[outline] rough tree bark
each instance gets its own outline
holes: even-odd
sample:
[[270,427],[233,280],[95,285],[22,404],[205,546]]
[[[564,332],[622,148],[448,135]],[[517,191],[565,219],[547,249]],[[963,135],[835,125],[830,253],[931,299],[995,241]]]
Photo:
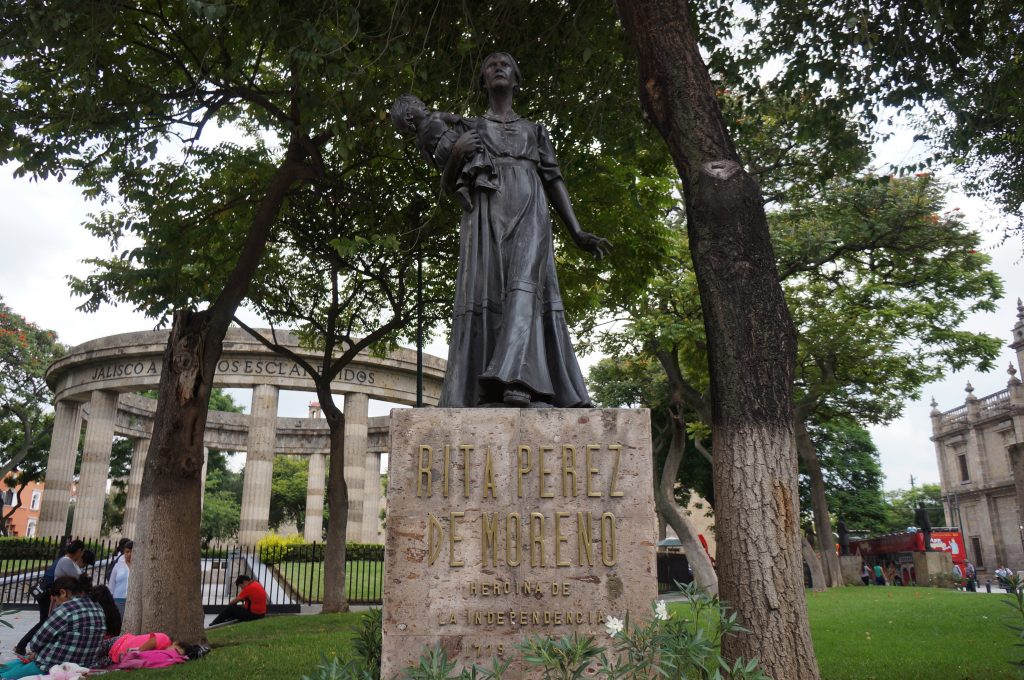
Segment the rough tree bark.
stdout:
[[794,421],[794,434],[798,457],[803,461],[809,478],[811,494],[813,518],[818,545],[817,550],[820,555],[826,582],[829,587],[840,587],[844,585],[839,558],[835,549],[823,474],[814,444],[811,439],[804,420],[797,417]]
[[291,185],[308,175],[309,168],[304,163],[309,145],[294,136],[282,161],[271,180],[255,214],[241,252],[225,286],[213,304],[203,311],[178,310],[174,315],[170,338],[163,359],[153,433],[142,481],[133,564],[124,625],[125,632],[161,631],[178,641],[205,642],[200,583],[201,472],[203,464],[203,440],[215,367],[221,354],[223,338],[261,260],[271,230]]
[[324,576],[324,599],[321,613],[344,612],[349,609],[345,588],[346,574],[345,570],[348,511],[348,488],[344,477],[345,457],[344,443],[345,425],[345,414],[335,405],[328,388],[328,394],[320,396],[320,402],[330,430],[329,474],[326,492],[330,514],[325,545],[331,549],[325,549]]
[[709,352],[719,584],[721,596],[733,606],[750,633],[727,636],[721,648],[726,659],[758,657],[768,676],[789,680],[817,679],[819,674],[809,631],[802,580],[795,451],[792,442],[792,381],[795,359],[795,335],[780,285],[760,191],[752,177],[743,170],[726,128],[707,69],[700,56],[692,17],[684,0],[617,0],[620,16],[638,54],[643,109],[665,139],[683,182],[689,240],[700,292]]

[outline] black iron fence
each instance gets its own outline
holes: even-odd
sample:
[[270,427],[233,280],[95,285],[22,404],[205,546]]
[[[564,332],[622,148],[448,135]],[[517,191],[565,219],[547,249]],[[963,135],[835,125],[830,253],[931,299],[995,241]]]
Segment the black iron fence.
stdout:
[[[268,610],[277,613],[299,610],[300,606],[322,603],[324,591],[324,543],[285,543],[251,546],[214,546],[202,550],[200,560],[202,599],[205,611],[214,612],[225,606],[237,593],[235,579],[242,574],[250,575],[262,584],[268,595]],[[37,606],[30,592],[49,565],[62,554],[63,540],[55,538],[0,538],[0,605],[7,608],[31,608]],[[380,605],[384,566],[384,551],[381,545],[349,544],[346,548],[346,590],[350,604]],[[104,584],[115,554],[116,540],[86,541],[95,556],[95,563],[85,569],[96,585]]]

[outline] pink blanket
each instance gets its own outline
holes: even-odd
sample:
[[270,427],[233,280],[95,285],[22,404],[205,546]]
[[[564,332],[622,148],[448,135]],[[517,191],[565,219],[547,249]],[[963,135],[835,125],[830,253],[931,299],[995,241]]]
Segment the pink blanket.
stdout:
[[167,649],[146,651],[142,652],[134,650],[126,652],[118,663],[110,666],[111,669],[124,670],[165,668],[189,660],[172,648]]

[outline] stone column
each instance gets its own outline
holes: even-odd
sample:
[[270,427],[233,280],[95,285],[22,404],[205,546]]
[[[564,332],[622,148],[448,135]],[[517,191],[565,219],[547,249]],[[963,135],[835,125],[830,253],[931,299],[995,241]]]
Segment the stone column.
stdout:
[[38,535],[46,537],[60,537],[65,534],[69,504],[82,422],[82,403],[65,400],[58,400],[55,405],[55,416],[45,477],[45,482],[38,526]]
[[380,521],[379,515],[381,494],[380,479],[380,455],[375,452],[366,452],[364,456],[365,465],[364,472],[363,530],[364,542],[371,543],[381,543],[382,539],[378,532]]
[[345,428],[344,443],[346,463],[344,473],[349,495],[347,537],[350,542],[367,542],[363,530],[364,502],[364,472],[368,438],[368,395],[361,393],[346,393],[344,397]]
[[143,474],[151,439],[147,438],[140,438],[135,440],[129,474],[124,520],[123,536],[134,539],[138,534],[137,520]]
[[326,456],[322,453],[314,453],[309,456],[308,469],[307,496],[305,510],[304,540],[308,542],[323,542],[323,517],[326,469]]
[[75,537],[96,538],[101,536],[103,511],[106,497],[110,457],[113,440],[118,398],[117,392],[98,390],[91,394],[79,481],[72,533]]
[[253,388],[251,411],[249,424],[246,463],[244,473],[239,536],[239,542],[244,545],[253,545],[268,532],[269,511],[273,465],[276,440],[276,423],[278,404],[278,388],[270,385],[258,385]]

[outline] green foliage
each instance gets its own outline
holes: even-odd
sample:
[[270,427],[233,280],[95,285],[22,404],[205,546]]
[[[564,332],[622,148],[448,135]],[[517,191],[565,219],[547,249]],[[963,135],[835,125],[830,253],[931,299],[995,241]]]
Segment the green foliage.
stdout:
[[354,633],[353,648],[358,658],[368,671],[374,680],[380,680],[383,626],[383,613],[381,608],[370,608],[361,619]]
[[350,660],[344,663],[336,656],[330,657],[322,656],[321,661],[313,675],[303,675],[301,680],[379,680],[379,668],[376,676],[358,660]]
[[[821,424],[811,424],[809,431],[822,467],[829,509],[836,521],[842,514],[849,529],[866,530],[873,535],[889,531],[889,508],[883,492],[884,477],[879,460],[879,453],[870,436],[869,432],[852,420],[838,418]],[[800,484],[801,508],[811,508],[809,483],[805,476],[801,475]]]
[[51,394],[45,380],[45,372],[48,366],[66,353],[66,347],[59,343],[55,332],[40,328],[12,310],[0,296],[0,478],[5,478],[9,472],[17,471],[12,485],[21,486],[41,478],[45,468],[53,417],[49,409]]
[[722,658],[719,652],[722,636],[747,632],[738,622],[736,614],[716,597],[692,584],[677,584],[688,605],[685,615],[670,614],[664,602],[655,603],[653,619],[643,625],[630,625],[628,618],[624,621],[609,619],[606,625],[614,642],[608,652],[601,655],[597,676],[612,680],[638,680],[651,677],[662,677],[678,680],[693,678],[718,679],[724,677],[762,680],[766,678],[758,666],[757,660],[738,659],[731,665]]
[[516,647],[522,652],[522,659],[527,664],[541,669],[546,680],[573,680],[583,677],[587,669],[600,654],[602,650],[592,637],[572,633],[558,638],[543,636],[533,636]]
[[53,539],[16,537],[0,537],[0,553],[3,559],[34,560],[52,560],[59,557],[59,547]]
[[[1016,572],[1005,579],[1007,583],[1009,594],[1003,601],[1013,609],[1015,614],[1014,618],[1017,623],[1007,625],[1014,633],[1018,641],[1014,647],[1024,647],[1024,627],[1021,623],[1024,623],[1024,581]],[[1009,662],[1020,670],[1024,671],[1024,659]]]
[[294,523],[301,532],[304,524],[308,473],[308,462],[304,459],[276,456],[273,463],[269,524],[272,529],[278,529],[284,523]]
[[[1024,109],[1021,105],[1024,68],[1020,55],[1024,45],[1024,11],[1016,0],[998,0],[981,3],[880,1],[869,5],[854,0],[798,2],[752,2],[756,13],[744,24],[753,38],[736,63],[745,65],[752,75],[758,63],[782,64],[766,87],[786,92],[817,83],[815,98],[828,98],[842,110],[857,113],[866,124],[874,123],[886,106],[915,112],[922,138],[930,140],[941,159],[951,163],[966,180],[967,189],[1001,207],[1017,219],[1013,228],[1021,230],[1024,216]],[[923,170],[933,162],[931,158],[910,169]]]
[[202,512],[200,534],[205,545],[215,540],[227,541],[237,536],[240,523],[240,505],[232,493],[225,491],[208,492],[205,494]]
[[923,504],[929,514],[929,519],[933,527],[945,524],[942,501],[942,492],[939,484],[923,484],[910,489],[899,489],[885,492],[887,503],[887,525],[884,529],[889,532],[903,531],[910,527],[915,525],[914,514],[919,502]]

